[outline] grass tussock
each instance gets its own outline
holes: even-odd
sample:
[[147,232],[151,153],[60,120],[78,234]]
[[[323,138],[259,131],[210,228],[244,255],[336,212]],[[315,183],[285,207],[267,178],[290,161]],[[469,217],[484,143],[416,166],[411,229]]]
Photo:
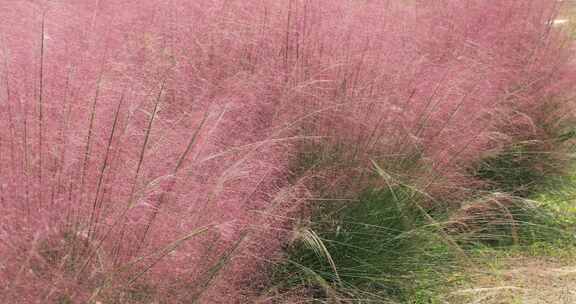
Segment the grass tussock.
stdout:
[[296,229],[293,243],[288,252],[288,261],[276,268],[273,277],[279,285],[274,288],[284,291],[294,288],[302,288],[319,302],[370,303],[397,301],[404,303],[418,303],[418,299],[426,296],[420,293],[428,288],[421,286],[439,284],[435,277],[448,270],[445,266],[452,264],[457,258],[436,231],[440,228],[429,224],[414,205],[421,199],[411,190],[404,188],[365,192],[356,202],[340,208],[329,207],[330,212],[324,210],[308,225]]

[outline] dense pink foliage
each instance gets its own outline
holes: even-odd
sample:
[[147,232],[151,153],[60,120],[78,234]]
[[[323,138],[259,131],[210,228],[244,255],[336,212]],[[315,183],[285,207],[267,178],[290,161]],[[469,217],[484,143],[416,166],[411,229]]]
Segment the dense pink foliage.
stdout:
[[561,46],[561,36],[547,25],[554,14],[554,3],[545,0],[523,1],[323,1],[301,0],[280,1],[170,0],[144,1],[30,1],[8,0],[0,2],[0,206],[0,300],[22,303],[44,303],[59,300],[149,303],[214,303],[251,302],[250,280],[263,261],[274,257],[286,236],[284,219],[298,209],[308,193],[299,183],[287,178],[294,145],[312,137],[353,146],[363,162],[416,147],[453,186],[458,185],[459,167],[477,158],[483,150],[494,145],[495,115],[512,107],[524,111],[528,120],[541,113],[543,101],[565,98],[565,90],[576,79],[564,65],[568,55]]

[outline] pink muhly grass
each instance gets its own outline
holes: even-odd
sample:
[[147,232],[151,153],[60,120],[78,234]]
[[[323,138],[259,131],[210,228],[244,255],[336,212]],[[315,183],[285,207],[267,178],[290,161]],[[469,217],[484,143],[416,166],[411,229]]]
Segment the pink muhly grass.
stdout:
[[[2,42],[2,128],[0,132],[1,202],[4,211],[0,227],[0,299],[22,303],[65,302],[98,302],[138,303],[159,301],[163,303],[208,302],[223,297],[241,299],[242,289],[233,284],[208,297],[218,280],[237,285],[258,262],[247,258],[251,252],[269,258],[280,243],[273,240],[281,234],[279,221],[270,221],[274,214],[282,214],[298,205],[295,197],[273,195],[283,188],[285,140],[270,132],[266,126],[274,126],[274,102],[265,98],[275,88],[257,87],[266,80],[237,62],[250,44],[248,39],[228,41],[228,32],[215,26],[195,33],[186,44],[169,34],[187,36],[191,25],[166,23],[174,13],[191,14],[180,18],[192,18],[203,24],[213,24],[221,12],[218,3],[207,2],[216,11],[175,10],[153,4],[103,2],[68,4],[3,3],[0,30]],[[218,279],[221,267],[232,267],[234,275]],[[159,8],[168,14],[157,19],[153,11]],[[268,240],[264,246],[260,241],[266,234]],[[242,36],[246,29],[240,29],[235,33]],[[254,235],[254,229],[265,230]]]
[[[321,111],[307,127],[309,134],[322,135],[338,147],[348,147],[349,156],[364,159],[365,168],[370,163],[367,159],[384,160],[394,155],[420,154],[430,166],[432,175],[423,187],[438,194],[459,193],[471,181],[464,169],[481,157],[484,151],[501,143],[493,135],[501,132],[498,116],[511,110],[521,109],[530,120],[539,121],[551,104],[561,107],[574,108],[569,89],[574,83],[574,67],[567,65],[571,56],[564,37],[549,24],[556,14],[556,4],[548,1],[500,1],[496,3],[481,1],[417,1],[411,4],[390,2],[366,3],[362,5],[345,1],[326,7],[314,7],[312,2],[293,1],[287,43],[292,47],[301,49],[294,61],[307,61],[293,64],[293,73],[303,77],[290,105],[297,104],[308,113],[312,107]],[[338,18],[331,19],[323,15],[336,14]],[[325,17],[310,19],[311,14]],[[511,124],[525,124],[511,120]],[[306,25],[315,21],[314,26]]]
[[[573,70],[564,66],[569,57],[562,44],[561,34],[549,25],[556,10],[552,1],[422,1],[275,1],[114,1],[80,2],[6,1],[0,4],[0,50],[2,57],[0,88],[0,205],[0,300],[42,304],[47,301],[210,303],[248,302],[261,285],[251,276],[264,262],[275,258],[289,231],[289,220],[310,195],[306,186],[319,177],[334,188],[350,185],[350,193],[369,185],[364,181],[372,161],[392,163],[409,154],[425,161],[427,169],[403,173],[412,180],[425,173],[423,187],[442,196],[471,182],[462,170],[499,142],[493,142],[499,125],[495,116],[518,107],[534,122],[545,101],[569,100],[566,91],[575,81]],[[305,172],[289,179],[298,143],[310,144],[311,137],[328,153],[338,153],[350,166],[332,166],[324,172]]]

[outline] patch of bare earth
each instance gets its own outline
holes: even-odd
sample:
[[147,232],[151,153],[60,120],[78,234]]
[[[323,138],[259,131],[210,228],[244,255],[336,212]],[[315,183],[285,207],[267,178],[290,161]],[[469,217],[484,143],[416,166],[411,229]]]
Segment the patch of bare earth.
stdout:
[[472,274],[473,280],[448,293],[445,298],[445,303],[457,304],[576,304],[576,262],[569,265],[556,261],[551,258],[526,257],[526,258],[507,259],[500,261],[488,271],[477,271]]

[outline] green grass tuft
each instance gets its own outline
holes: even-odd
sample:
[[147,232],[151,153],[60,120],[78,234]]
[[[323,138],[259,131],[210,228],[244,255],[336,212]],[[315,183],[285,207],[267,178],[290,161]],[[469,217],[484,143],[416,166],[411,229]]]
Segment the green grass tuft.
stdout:
[[444,280],[442,274],[449,270],[455,259],[454,253],[441,239],[436,227],[431,226],[414,205],[421,197],[411,189],[398,187],[381,190],[367,191],[360,196],[359,201],[339,208],[325,207],[309,226],[298,231],[313,231],[318,238],[317,242],[310,242],[304,233],[297,233],[297,240],[288,251],[289,261],[275,269],[274,279],[281,284],[284,289],[303,287],[321,303],[334,298],[344,301],[351,298],[355,299],[352,303],[372,303],[385,300],[398,301],[405,303],[434,303],[435,290],[442,286]]

